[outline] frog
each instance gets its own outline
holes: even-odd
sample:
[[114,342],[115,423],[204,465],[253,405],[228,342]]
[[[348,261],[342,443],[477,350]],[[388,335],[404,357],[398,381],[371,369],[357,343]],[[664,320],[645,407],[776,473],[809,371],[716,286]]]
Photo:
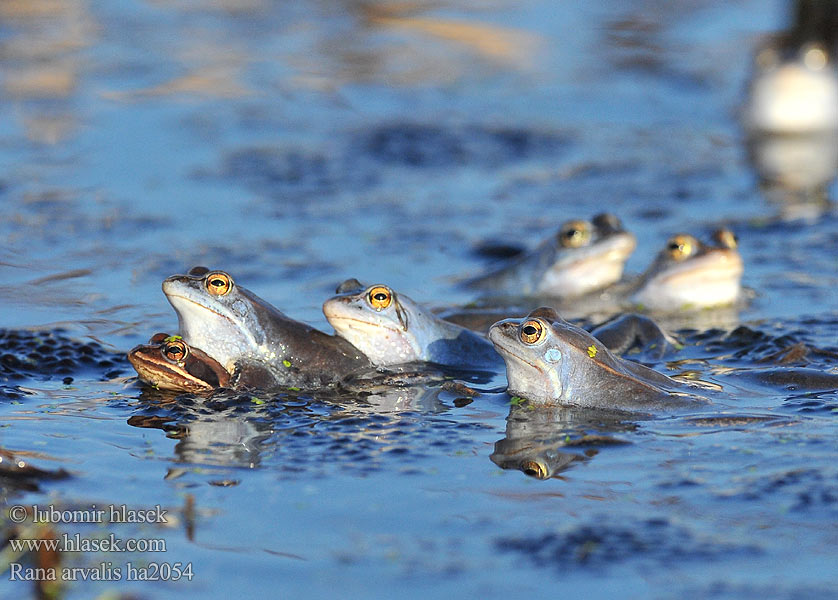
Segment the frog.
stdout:
[[655,409],[678,405],[699,397],[684,392],[682,384],[651,368],[615,355],[599,340],[590,333],[562,319],[552,307],[540,307],[523,318],[510,318],[499,321],[490,328],[488,336],[506,363],[508,387],[507,391],[510,395],[528,400],[532,406],[573,406],[611,410]]
[[137,345],[128,352],[128,359],[138,374],[140,380],[158,389],[181,392],[190,392],[198,394],[209,392],[219,387],[229,386],[231,375],[224,367],[201,350],[190,346],[184,342],[181,336],[164,333],[154,334],[147,344]]
[[[479,369],[502,370],[504,363],[491,342],[483,335],[442,319],[409,297],[384,284],[364,285],[356,279],[348,279],[337,287],[335,296],[326,300],[323,305],[323,313],[338,335],[348,340],[366,355],[375,366],[388,367],[410,363],[428,362],[461,369]],[[601,324],[592,331],[611,351],[620,354],[633,350],[648,352],[651,358],[661,358],[680,343],[648,316],[627,312]]]
[[407,363],[424,362],[462,369],[502,370],[503,362],[491,343],[482,335],[442,319],[405,294],[397,292],[385,284],[364,285],[356,279],[347,279],[336,288],[336,295],[326,300],[322,307],[324,315],[338,336],[350,342],[376,366],[385,367]]
[[351,373],[373,367],[365,355],[343,338],[327,334],[305,323],[292,319],[251,291],[235,282],[230,274],[220,270],[211,270],[203,266],[193,268],[186,274],[173,275],[163,280],[162,289],[178,316],[179,334],[185,343],[201,350],[232,374],[244,366],[262,371],[272,387],[296,387],[310,389],[332,386]]
[[206,395],[220,388],[239,389],[264,389],[273,387],[274,379],[270,371],[260,363],[240,360],[235,363],[232,373],[202,350],[191,346],[185,342],[181,336],[164,333],[156,333],[148,343],[135,346],[128,354],[128,359],[137,372],[140,380],[160,390]]
[[603,213],[595,216],[589,221],[577,219],[567,221],[561,225],[557,233],[544,240],[533,250],[512,258],[487,274],[470,279],[465,282],[467,287],[480,290],[491,296],[530,296],[560,298],[576,298],[609,286],[621,278],[626,262],[636,247],[636,239],[633,234],[625,230],[620,220],[613,214]]
[[742,297],[741,279],[744,269],[742,259],[738,251],[738,238],[729,228],[719,228],[712,233],[712,243],[702,243],[697,237],[684,233],[676,234],[670,238],[649,267],[637,280],[629,284],[625,292],[628,305],[653,312],[673,312],[716,308],[736,304]]
[[699,321],[715,322],[711,317],[719,317],[716,327],[736,318],[725,313],[735,311],[745,298],[741,282],[744,266],[738,247],[738,239],[731,229],[723,227],[712,232],[710,243],[702,243],[693,235],[682,233],[671,236],[648,268],[639,276],[628,276],[604,289],[598,290],[580,298],[521,298],[501,301],[475,302],[465,307],[443,308],[437,313],[441,318],[481,333],[487,332],[490,325],[510,314],[524,314],[539,304],[546,302],[570,318],[600,321],[626,313],[647,313],[671,323],[683,321],[682,326],[688,326]]

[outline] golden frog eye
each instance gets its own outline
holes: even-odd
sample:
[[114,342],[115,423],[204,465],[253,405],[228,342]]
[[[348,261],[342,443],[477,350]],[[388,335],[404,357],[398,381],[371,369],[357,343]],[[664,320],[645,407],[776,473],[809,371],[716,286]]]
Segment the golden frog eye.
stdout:
[[588,243],[591,234],[588,222],[577,220],[565,223],[561,228],[558,235],[558,239],[561,246],[568,248],[578,248]]
[[174,362],[182,361],[188,354],[188,348],[185,343],[179,340],[173,340],[166,343],[163,347],[163,353],[166,358]]
[[667,243],[666,249],[671,258],[677,261],[682,261],[695,253],[698,248],[697,240],[691,236],[687,235],[678,235],[671,238]]
[[227,294],[232,288],[232,280],[226,273],[220,272],[213,272],[206,276],[206,287],[209,293],[216,296],[222,296]]
[[378,310],[386,309],[391,303],[392,299],[392,293],[386,286],[374,286],[369,291],[367,296],[369,304],[375,309]]
[[723,228],[715,231],[713,234],[713,239],[720,247],[731,249],[736,249],[738,246],[738,239],[735,233],[729,229]]
[[543,339],[545,335],[545,328],[539,320],[531,319],[522,324],[520,331],[520,339],[526,344],[533,344],[537,343]]

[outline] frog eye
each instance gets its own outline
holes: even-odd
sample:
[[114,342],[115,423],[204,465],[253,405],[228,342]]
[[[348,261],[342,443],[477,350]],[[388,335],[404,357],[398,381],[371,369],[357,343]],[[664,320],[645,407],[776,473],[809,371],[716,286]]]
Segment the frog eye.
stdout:
[[544,327],[540,321],[534,319],[530,319],[522,324],[520,331],[520,339],[526,344],[536,344],[544,339],[546,332]]
[[666,250],[670,257],[676,261],[680,261],[684,260],[695,253],[699,247],[696,239],[688,235],[678,235],[671,238],[667,243]]
[[728,229],[724,228],[714,232],[713,239],[719,246],[730,249],[736,249],[738,246],[738,238],[734,232]]
[[589,225],[584,221],[577,220],[565,223],[561,228],[558,234],[558,240],[561,246],[568,248],[578,248],[588,243],[591,234]]
[[184,360],[188,354],[189,350],[185,343],[179,340],[172,340],[164,345],[162,351],[165,357],[171,361],[176,362]]
[[213,272],[206,276],[206,287],[209,293],[216,296],[222,296],[227,294],[232,288],[232,280],[226,273],[220,272]]
[[386,286],[374,286],[369,291],[367,297],[370,305],[377,310],[386,309],[391,304],[392,298],[392,292]]

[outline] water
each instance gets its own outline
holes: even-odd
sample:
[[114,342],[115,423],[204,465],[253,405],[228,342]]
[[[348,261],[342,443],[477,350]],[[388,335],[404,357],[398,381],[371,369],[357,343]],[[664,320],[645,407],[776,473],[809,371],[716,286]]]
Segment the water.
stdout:
[[[62,555],[63,566],[122,568],[113,582],[70,582],[60,597],[85,598],[112,591],[144,597],[262,595],[286,597],[475,596],[592,597],[827,598],[835,592],[838,499],[835,434],[838,313],[835,212],[818,204],[776,204],[761,192],[737,119],[753,49],[762,34],[781,28],[786,8],[778,3],[607,2],[590,5],[525,2],[417,4],[412,10],[381,4],[260,1],[64,3],[42,1],[1,5],[0,215],[3,328],[62,327],[72,363],[64,374],[43,363],[54,350],[5,372],[0,413],[2,448],[60,477],[27,476],[1,481],[7,506],[164,508],[169,524],[54,525],[58,533],[166,540],[166,553],[87,552]],[[670,374],[690,370],[725,387],[707,408],[619,420],[585,412],[510,409],[501,374],[471,402],[440,388],[393,389],[361,402],[325,397],[178,399],[140,388],[118,353],[178,324],[158,287],[165,276],[199,264],[222,269],[290,315],[326,329],[319,305],[344,278],[380,281],[434,306],[458,306],[474,299],[455,282],[487,266],[471,249],[487,238],[531,247],[568,218],[589,217],[605,208],[619,215],[640,242],[626,270],[639,273],[672,232],[706,233],[723,223],[737,230],[753,300],[737,315],[686,324],[684,362],[654,365]],[[192,581],[127,581],[128,567],[150,562],[192,563]],[[790,380],[776,354],[802,341],[809,353],[789,366],[829,375]],[[9,580],[8,571],[0,580],[3,597],[34,597],[34,584]],[[542,461],[554,476],[540,481],[519,471],[523,459]],[[76,360],[83,343],[92,344],[93,363]]]

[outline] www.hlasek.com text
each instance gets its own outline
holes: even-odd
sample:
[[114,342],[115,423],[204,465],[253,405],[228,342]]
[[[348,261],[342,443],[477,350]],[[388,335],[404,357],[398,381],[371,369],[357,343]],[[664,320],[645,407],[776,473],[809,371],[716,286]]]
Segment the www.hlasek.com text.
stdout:
[[118,538],[112,533],[104,537],[83,537],[78,533],[72,534],[64,533],[60,537],[54,538],[24,539],[10,539],[9,544],[14,552],[36,552],[40,551],[57,552],[166,552],[166,540],[162,538]]

